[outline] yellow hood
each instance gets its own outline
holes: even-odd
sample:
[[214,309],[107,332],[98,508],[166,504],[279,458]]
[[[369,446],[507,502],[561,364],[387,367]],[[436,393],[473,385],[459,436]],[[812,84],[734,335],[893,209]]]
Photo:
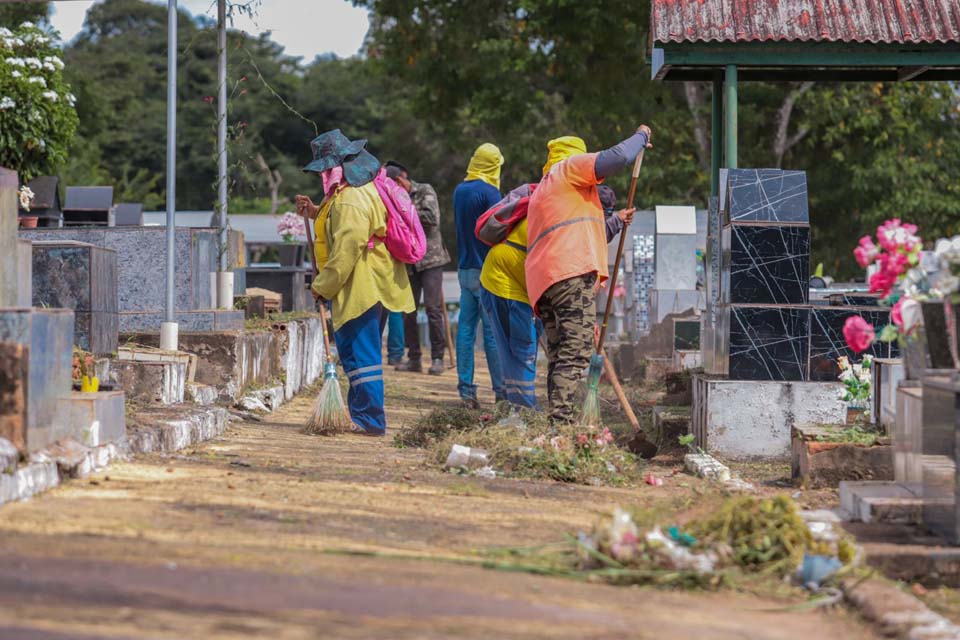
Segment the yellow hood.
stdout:
[[543,167],[543,175],[546,175],[554,165],[570,157],[581,154],[586,153],[587,149],[585,143],[581,138],[574,136],[564,136],[549,141],[547,145],[548,151],[547,163]]
[[504,159],[498,147],[490,143],[484,143],[477,148],[470,161],[465,180],[481,180],[499,189],[500,185],[501,168],[504,163]]

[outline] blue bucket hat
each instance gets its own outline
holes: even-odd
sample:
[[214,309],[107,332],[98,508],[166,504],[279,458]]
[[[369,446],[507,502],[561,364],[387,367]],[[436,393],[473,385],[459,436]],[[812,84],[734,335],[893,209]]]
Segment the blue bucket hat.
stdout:
[[366,140],[351,141],[338,129],[322,133],[310,143],[314,159],[302,169],[306,172],[322,172],[342,165],[345,180],[352,186],[361,186],[373,180],[380,169],[380,162],[371,154],[365,150]]

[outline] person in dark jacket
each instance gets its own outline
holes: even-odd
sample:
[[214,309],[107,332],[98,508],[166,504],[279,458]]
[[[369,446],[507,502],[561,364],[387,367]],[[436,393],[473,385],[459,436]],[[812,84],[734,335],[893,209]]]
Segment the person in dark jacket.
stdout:
[[[419,305],[422,299],[427,314],[431,351],[431,365],[427,373],[440,376],[444,371],[445,325],[443,316],[446,312],[443,295],[443,266],[450,262],[450,257],[441,235],[439,202],[434,188],[430,184],[416,182],[410,179],[406,168],[398,163],[391,161],[386,163],[387,176],[394,180],[409,193],[418,213],[427,241],[426,253],[418,263],[407,267],[415,305]],[[422,372],[421,353],[416,311],[405,314],[403,320],[408,360],[395,368],[399,371]]]
[[489,248],[475,237],[475,226],[478,218],[501,199],[500,186],[501,169],[504,159],[498,147],[486,142],[478,147],[471,158],[464,181],[454,191],[454,204],[458,249],[458,277],[461,290],[457,343],[458,393],[466,405],[478,408],[477,387],[474,383],[474,345],[478,321],[482,322],[483,344],[496,401],[506,399],[501,367],[491,323],[481,304],[480,274]]

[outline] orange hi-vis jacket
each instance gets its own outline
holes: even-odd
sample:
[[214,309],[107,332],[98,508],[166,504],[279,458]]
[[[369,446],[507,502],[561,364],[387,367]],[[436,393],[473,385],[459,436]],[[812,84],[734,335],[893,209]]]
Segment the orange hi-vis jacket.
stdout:
[[603,213],[597,190],[598,181],[595,172],[596,153],[586,153],[573,156],[553,166],[543,178],[530,200],[528,212],[527,256],[525,267],[528,295],[535,312],[541,296],[553,284],[577,276],[593,273],[598,275],[598,284],[608,278],[607,243]]

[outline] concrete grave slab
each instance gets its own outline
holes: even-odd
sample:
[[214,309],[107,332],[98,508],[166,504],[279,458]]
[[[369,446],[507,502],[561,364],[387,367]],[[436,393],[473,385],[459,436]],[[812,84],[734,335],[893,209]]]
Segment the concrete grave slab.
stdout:
[[705,450],[733,460],[764,458],[785,458],[790,455],[792,429],[796,426],[845,422],[847,407],[839,398],[839,383],[784,382],[780,381],[740,381],[694,373],[693,383],[692,433],[696,435],[698,445]]
[[126,438],[125,396],[122,391],[111,391],[107,392],[87,393],[74,392],[68,397],[61,400],[61,409],[70,425],[73,437],[81,444],[87,447],[99,447],[105,444],[123,442]]

